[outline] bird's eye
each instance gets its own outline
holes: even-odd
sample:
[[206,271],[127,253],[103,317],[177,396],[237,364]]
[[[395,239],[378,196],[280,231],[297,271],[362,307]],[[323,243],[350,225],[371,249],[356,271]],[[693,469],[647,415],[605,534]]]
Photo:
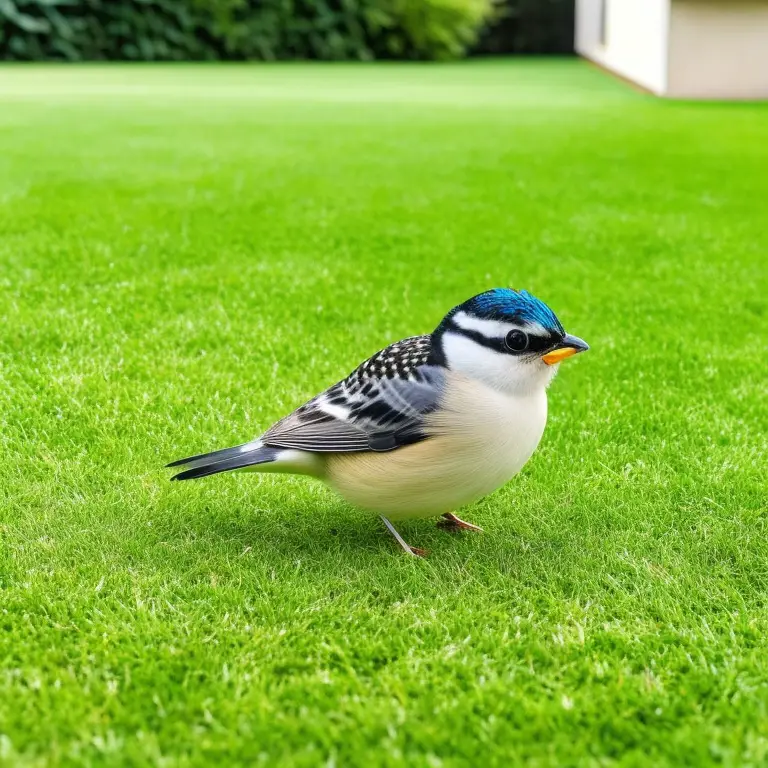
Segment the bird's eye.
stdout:
[[527,334],[521,330],[515,329],[508,333],[505,338],[505,345],[510,351],[519,353],[525,351],[528,347],[529,343],[529,339]]

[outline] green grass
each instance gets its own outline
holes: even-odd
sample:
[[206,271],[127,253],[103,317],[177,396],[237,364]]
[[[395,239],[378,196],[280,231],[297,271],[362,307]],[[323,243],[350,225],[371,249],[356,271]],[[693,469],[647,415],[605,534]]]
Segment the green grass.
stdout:
[[[669,103],[646,97],[574,60],[430,66],[5,67],[0,72],[0,703],[0,762],[4,765],[505,765],[764,765],[768,759],[768,514],[766,510],[768,109],[766,105]],[[431,330],[450,306],[490,286],[526,287],[551,304],[569,330],[589,340],[593,351],[564,365],[550,392],[550,421],[541,446],[520,477],[464,513],[487,533],[454,537],[423,521],[402,526],[409,541],[432,550],[426,562],[402,557],[381,524],[305,478],[239,475],[171,485],[165,461],[249,439],[393,339]]]

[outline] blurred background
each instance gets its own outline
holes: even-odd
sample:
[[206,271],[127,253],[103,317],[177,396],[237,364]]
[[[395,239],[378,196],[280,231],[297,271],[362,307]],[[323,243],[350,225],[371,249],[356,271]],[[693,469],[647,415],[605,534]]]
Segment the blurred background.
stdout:
[[1,0],[0,5],[0,58],[5,60],[130,61],[235,60],[441,60],[473,55],[572,53],[574,35],[574,0]]

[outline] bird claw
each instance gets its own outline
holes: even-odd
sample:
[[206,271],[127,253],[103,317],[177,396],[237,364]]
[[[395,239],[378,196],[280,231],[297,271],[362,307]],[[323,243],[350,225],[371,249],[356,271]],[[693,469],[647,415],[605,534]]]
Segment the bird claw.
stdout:
[[457,532],[461,530],[469,530],[477,532],[483,532],[482,528],[478,526],[462,520],[452,513],[444,513],[443,518],[436,524],[440,527],[451,532]]

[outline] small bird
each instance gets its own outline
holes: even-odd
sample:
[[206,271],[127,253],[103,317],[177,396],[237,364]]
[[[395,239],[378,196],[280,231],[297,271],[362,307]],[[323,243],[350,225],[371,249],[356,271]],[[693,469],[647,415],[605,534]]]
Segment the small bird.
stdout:
[[455,516],[454,510],[482,498],[506,483],[521,470],[539,444],[547,421],[547,389],[562,360],[590,348],[585,341],[567,333],[549,306],[525,291],[499,287],[479,294],[452,309],[431,334],[406,338],[379,351],[343,379],[273,425],[261,437],[241,445],[174,461],[167,467],[185,467],[173,480],[186,480],[234,470],[304,474],[323,480],[351,504],[378,514],[406,554],[424,556],[424,550],[406,544],[391,521],[442,516],[441,526],[453,530],[483,530]]

